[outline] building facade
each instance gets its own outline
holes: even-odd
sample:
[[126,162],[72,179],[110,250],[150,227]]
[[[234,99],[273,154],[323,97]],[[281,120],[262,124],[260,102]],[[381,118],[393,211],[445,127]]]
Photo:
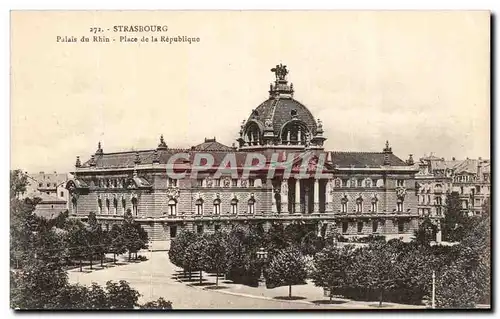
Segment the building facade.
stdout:
[[[288,71],[285,66],[280,65],[272,69],[276,78],[270,87],[268,99],[259,105],[242,124],[237,139],[238,145],[231,147],[220,144],[214,137],[188,149],[169,148],[161,135],[157,148],[139,151],[106,153],[99,142],[96,152],[83,162],[77,157],[73,179],[66,184],[70,195],[69,208],[71,217],[84,219],[93,210],[104,229],[110,229],[112,224],[120,222],[129,208],[136,221],[140,222],[153,240],[169,240],[185,229],[201,233],[229,229],[235,225],[260,224],[266,230],[275,224],[289,225],[295,223],[307,224],[321,236],[334,232],[345,236],[379,234],[399,237],[411,235],[418,226],[416,175],[417,171],[411,160],[405,161],[394,155],[388,141],[380,152],[341,152],[325,150],[323,145],[326,139],[321,121],[315,119],[309,109],[294,98],[294,87],[287,80]],[[209,153],[214,159],[215,163],[194,175],[197,156]],[[249,169],[248,154],[261,154],[266,163],[257,169]],[[235,166],[221,173],[217,168],[224,166],[229,153],[234,157]],[[169,170],[187,173],[184,178],[173,178],[168,174]],[[180,153],[188,155],[173,161]],[[285,163],[289,163],[290,171],[288,175]],[[317,173],[318,169],[325,174],[320,177]],[[242,174],[248,167],[249,175]]]
[[454,158],[447,160],[431,155],[420,159],[419,168],[419,173],[416,175],[418,183],[418,190],[419,214],[422,216],[441,217],[446,206],[447,194],[454,193],[458,193],[462,211],[470,215],[479,215],[483,212],[483,208],[486,201],[490,196],[491,190],[491,183],[490,160],[474,159],[457,160]]
[[28,182],[26,188],[25,197],[33,197],[37,196],[43,198],[39,196],[42,194],[58,198],[65,201],[66,204],[69,199],[69,193],[66,187],[67,181],[71,179],[71,175],[66,173],[59,173],[55,172],[51,173],[42,172],[36,173],[25,173],[28,178]]

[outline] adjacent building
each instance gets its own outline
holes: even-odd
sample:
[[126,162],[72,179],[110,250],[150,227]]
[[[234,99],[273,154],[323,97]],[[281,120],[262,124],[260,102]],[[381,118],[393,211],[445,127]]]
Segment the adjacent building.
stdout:
[[27,180],[26,190],[22,197],[35,197],[42,200],[36,205],[35,212],[37,215],[49,218],[53,218],[68,208],[69,193],[66,187],[66,183],[72,177],[66,173],[59,173],[55,172],[51,173],[42,172],[36,173],[30,173],[26,172]]
[[464,213],[471,215],[480,215],[483,211],[484,204],[490,195],[490,160],[476,159],[472,159],[458,160],[453,158],[449,161],[431,154],[430,156],[423,156],[418,164],[419,171],[416,175],[418,189],[417,193],[418,203],[418,212],[420,216],[433,218],[437,223],[444,217],[446,205],[447,195],[454,192],[459,195],[460,204]]
[[[228,229],[236,225],[260,224],[265,230],[276,224],[286,226],[295,223],[305,224],[322,236],[332,232],[347,236],[377,234],[401,237],[411,235],[418,226],[418,211],[416,175],[419,171],[410,158],[407,162],[395,155],[388,142],[377,152],[345,152],[324,150],[324,143],[327,138],[322,125],[305,105],[296,100],[294,87],[287,79],[288,71],[285,66],[280,65],[273,69],[276,79],[270,86],[268,98],[250,112],[250,116],[241,124],[236,146],[226,146],[212,138],[185,150],[168,147],[162,135],[157,147],[140,151],[105,152],[100,142],[96,151],[83,161],[77,156],[73,179],[66,184],[69,194],[69,209],[71,217],[85,219],[92,210],[105,229],[110,229],[112,224],[121,221],[125,212],[130,209],[136,221],[140,222],[153,240],[169,240],[185,228],[200,233]],[[246,160],[249,153],[260,153],[266,158],[266,164],[263,168],[251,171],[247,178],[240,173],[246,168]],[[191,175],[197,154],[208,153],[215,159],[212,168],[202,171],[193,179]],[[187,172],[187,176],[179,179],[173,178],[166,172],[174,165],[168,160],[180,153],[188,154],[186,158],[175,162],[174,170]],[[218,176],[216,170],[229,154],[234,154],[237,167]],[[290,158],[293,162],[292,174],[288,177],[284,169],[273,167],[274,162],[284,163]],[[319,165],[329,178],[319,177],[314,173]],[[296,175],[305,166],[307,177]],[[275,170],[275,174],[268,178],[270,169]]]

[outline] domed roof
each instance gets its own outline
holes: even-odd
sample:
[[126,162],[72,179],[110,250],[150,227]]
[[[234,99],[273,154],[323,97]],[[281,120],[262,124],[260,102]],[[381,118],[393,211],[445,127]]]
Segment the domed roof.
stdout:
[[321,149],[326,138],[323,137],[323,129],[320,121],[316,122],[313,116],[307,107],[293,98],[294,91],[293,84],[288,84],[286,77],[288,71],[284,65],[281,64],[270,70],[275,73],[276,78],[275,82],[270,84],[269,98],[253,110],[249,118],[243,122],[240,132],[240,137],[238,140],[240,148],[251,149],[266,147],[271,147],[284,146],[288,148],[311,148]]
[[312,114],[306,106],[291,97],[272,97],[259,105],[252,113],[246,122],[248,123],[253,120],[260,122],[263,127],[272,126],[275,136],[279,136],[284,124],[294,119],[304,122],[312,134],[316,134],[317,126],[316,122]]

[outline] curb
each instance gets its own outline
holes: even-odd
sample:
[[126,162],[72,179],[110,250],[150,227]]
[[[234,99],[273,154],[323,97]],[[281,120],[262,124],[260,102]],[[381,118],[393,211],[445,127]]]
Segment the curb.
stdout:
[[[305,304],[315,306],[320,306],[311,302],[298,300],[278,300],[271,297],[253,295],[234,292],[221,290],[213,290],[213,292],[237,296],[250,298],[264,300],[268,300],[280,303],[281,302],[285,302],[295,304]],[[190,285],[176,278],[176,280],[180,283],[184,284],[188,287],[195,289],[206,291],[209,291],[205,289],[197,286]],[[344,308],[346,307],[341,307]]]

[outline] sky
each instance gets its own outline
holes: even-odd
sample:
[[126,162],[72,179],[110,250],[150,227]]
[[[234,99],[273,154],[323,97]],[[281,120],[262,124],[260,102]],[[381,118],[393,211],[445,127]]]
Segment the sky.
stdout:
[[[253,109],[268,98],[269,84],[275,79],[270,69],[281,62],[289,68],[288,80],[294,84],[295,98],[309,108],[315,118],[321,119],[326,136],[325,149],[339,151],[381,151],[388,139],[395,154],[406,160],[411,153],[417,158],[430,153],[447,158],[490,158],[490,20],[488,12],[434,12],[278,11],[240,12],[236,11],[186,12],[45,12],[14,12],[11,16],[11,167],[31,172],[46,171],[67,172],[73,170],[76,156],[88,160],[100,141],[105,152],[156,148],[162,133],[169,147],[189,147],[214,137],[220,142],[229,145],[236,141],[242,120],[247,119]],[[168,25],[168,31],[157,35],[199,37],[199,43],[119,43],[120,34],[109,31],[116,25]],[[101,27],[104,35],[117,40],[109,43],[57,43],[56,36],[91,36],[90,27]],[[151,33],[139,34],[129,33],[130,37],[151,37]]]

